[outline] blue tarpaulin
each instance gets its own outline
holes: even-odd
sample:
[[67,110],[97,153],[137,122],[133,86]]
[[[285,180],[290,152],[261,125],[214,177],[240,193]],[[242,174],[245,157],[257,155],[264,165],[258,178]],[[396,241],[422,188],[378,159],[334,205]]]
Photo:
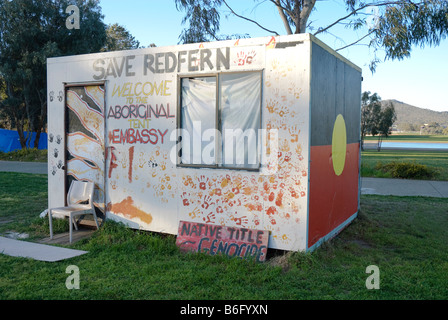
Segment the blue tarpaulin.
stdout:
[[[13,130],[0,129],[0,152],[9,152],[21,149],[18,132]],[[41,132],[38,147],[38,149],[47,149],[47,134]],[[31,141],[28,142],[29,147],[34,147],[34,141],[37,133],[32,133]],[[23,133],[26,137],[27,132]]]

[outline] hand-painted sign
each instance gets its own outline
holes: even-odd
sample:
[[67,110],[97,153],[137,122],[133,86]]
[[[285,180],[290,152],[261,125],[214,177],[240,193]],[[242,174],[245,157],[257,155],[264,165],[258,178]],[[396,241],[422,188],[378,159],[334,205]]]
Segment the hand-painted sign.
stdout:
[[266,258],[268,244],[269,234],[268,230],[258,230],[217,225],[180,221],[176,243],[179,246],[180,250],[185,252],[192,251],[206,253],[211,255],[224,254],[231,257],[235,256],[243,258],[253,257],[258,261],[264,261]]

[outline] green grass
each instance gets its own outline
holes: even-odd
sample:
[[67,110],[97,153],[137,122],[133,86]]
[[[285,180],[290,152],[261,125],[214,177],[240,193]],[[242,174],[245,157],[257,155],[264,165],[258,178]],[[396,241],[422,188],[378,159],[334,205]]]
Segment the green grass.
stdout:
[[0,151],[0,160],[7,161],[13,161],[34,162],[47,162],[47,154],[48,154],[47,150],[43,150],[32,148],[34,149],[23,149],[5,153]]
[[[366,177],[389,178],[394,178],[393,170],[385,170],[393,164],[399,165],[405,163],[415,167],[424,165],[429,172],[434,172],[434,175],[422,176],[412,176],[409,178],[418,179],[424,179],[448,181],[448,152],[445,150],[414,150],[392,149],[383,149],[379,152],[375,149],[365,149],[361,154],[361,176]],[[440,143],[448,143],[448,136],[434,135],[420,135],[398,134],[394,134],[383,141],[393,142],[417,142]],[[365,138],[366,142],[373,141],[377,141],[377,137],[369,137]]]
[[[31,226],[41,212],[47,208],[47,175],[34,175],[19,173],[14,173],[0,172],[0,233],[5,231],[8,228],[13,228],[18,232],[23,232],[28,231]],[[12,221],[9,223],[5,222]]]
[[[265,300],[348,299],[404,299],[448,299],[448,218],[448,199],[412,197],[361,196],[361,213],[342,233],[310,254],[285,252],[270,250],[268,260],[264,263],[199,254],[181,254],[175,244],[175,237],[128,229],[119,224],[108,221],[88,239],[75,243],[70,247],[90,251],[87,254],[67,260],[51,263],[0,255],[0,300],[26,299],[49,299],[76,300],[80,299],[123,300],[145,299],[158,300],[184,300],[188,299],[211,300],[259,299]],[[31,233],[31,240],[48,235],[48,221],[37,217],[46,206],[46,177],[41,175],[30,175],[9,173],[0,173],[0,198],[1,216],[0,233],[11,230]],[[68,290],[64,284],[68,276],[65,269],[70,265],[77,265],[80,271],[80,290]],[[370,265],[377,265],[380,271],[380,290],[367,290],[365,284],[367,278],[366,269]]]
[[[416,142],[439,143],[448,143],[448,136],[446,135],[421,135],[415,134],[417,135],[403,134],[392,134],[392,135],[385,139],[384,141],[393,142]],[[365,139],[367,141],[377,141],[378,137],[367,136]]]
[[388,150],[382,149],[381,152],[374,150],[364,150],[361,154],[361,176],[366,177],[391,178],[391,174],[378,169],[375,167],[379,164],[384,165],[393,162],[407,162],[425,165],[437,171],[437,174],[431,179],[438,180],[448,181],[448,151],[432,151],[426,150],[422,151],[414,150]]

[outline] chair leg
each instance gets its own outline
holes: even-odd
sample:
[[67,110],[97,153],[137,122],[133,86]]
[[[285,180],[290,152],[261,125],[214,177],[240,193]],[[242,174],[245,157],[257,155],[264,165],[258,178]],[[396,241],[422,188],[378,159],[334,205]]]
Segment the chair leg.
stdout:
[[69,221],[70,219],[69,228],[69,242],[72,243],[72,239],[73,227],[73,217],[71,213],[70,212]]
[[52,222],[52,218],[51,209],[48,210],[49,223],[50,235],[50,239],[53,239],[53,233]]
[[72,222],[75,227],[75,230],[78,230],[77,222],[76,221],[75,216],[73,216]]
[[99,228],[99,226],[96,213],[94,212],[93,211],[93,215],[97,228],[98,230]]

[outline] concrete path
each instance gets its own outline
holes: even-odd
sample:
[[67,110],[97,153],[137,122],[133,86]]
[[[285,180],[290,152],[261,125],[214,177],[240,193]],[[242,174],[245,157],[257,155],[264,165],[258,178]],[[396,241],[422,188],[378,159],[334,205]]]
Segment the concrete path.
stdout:
[[35,162],[29,162],[9,161],[0,161],[0,172],[16,172],[27,173],[44,174],[48,174],[48,170],[47,163]]
[[[53,239],[45,238],[40,241],[40,243],[33,243],[28,241],[18,240],[17,237],[0,237],[0,254],[4,254],[12,256],[30,258],[43,261],[57,261],[73,257],[87,253],[87,251],[76,250],[54,246],[51,244],[64,245],[69,244],[69,234],[67,233],[55,234]],[[39,174],[48,174],[47,163],[31,162],[5,161],[0,161],[0,172],[13,172]],[[82,229],[73,232],[73,242],[89,237],[95,231],[91,228],[81,228]],[[13,220],[0,220],[0,223],[7,223]]]
[[42,261],[53,262],[71,258],[87,253],[87,251],[77,250],[42,244],[36,243],[20,240],[12,239],[4,237],[0,237],[0,253],[5,254],[10,256],[19,257],[29,258]]
[[419,180],[397,179],[369,178],[361,178],[361,194],[393,195],[398,196],[418,196],[439,197],[448,198],[448,181],[433,181]]
[[[448,198],[448,181],[432,181],[418,180],[396,179],[366,178],[361,178],[361,194],[393,195],[400,196],[418,196],[441,197]],[[45,163],[26,162],[4,161],[0,161],[0,171],[44,174],[48,174],[47,164]]]

